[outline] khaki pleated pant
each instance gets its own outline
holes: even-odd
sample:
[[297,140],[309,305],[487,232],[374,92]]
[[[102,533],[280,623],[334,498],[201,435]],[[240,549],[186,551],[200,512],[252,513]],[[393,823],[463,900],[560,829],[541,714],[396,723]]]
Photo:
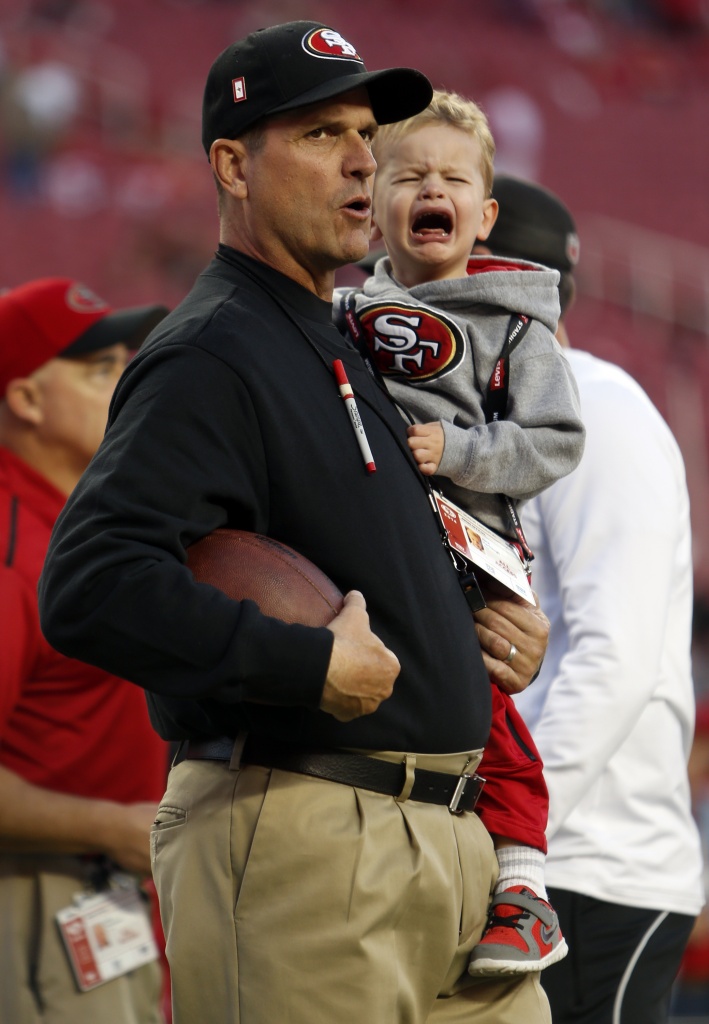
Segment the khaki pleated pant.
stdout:
[[[550,1024],[549,1006],[535,975],[504,982],[473,981],[466,973],[469,952],[481,936],[497,867],[491,840],[475,814],[451,815],[445,807],[404,800],[298,774],[253,766],[231,767],[225,762],[184,761],[172,769],[152,837],[153,869],[159,895],[172,977],[174,1024],[468,1024]],[[471,755],[417,755],[418,766],[460,774]],[[404,755],[377,753],[380,758],[401,760]]]
[[75,894],[83,890],[89,878],[90,865],[79,858],[25,854],[0,854],[0,1024],[161,1024],[163,1017],[160,1009],[162,973],[158,962],[151,963],[87,992],[78,991],[55,920],[56,912],[71,905]]

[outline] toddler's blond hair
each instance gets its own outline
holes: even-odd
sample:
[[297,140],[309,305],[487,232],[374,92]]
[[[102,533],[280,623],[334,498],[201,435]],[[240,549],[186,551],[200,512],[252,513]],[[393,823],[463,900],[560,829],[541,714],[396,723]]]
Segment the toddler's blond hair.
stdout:
[[429,125],[441,124],[455,127],[477,139],[481,153],[481,166],[486,198],[491,197],[494,173],[495,143],[485,114],[476,103],[463,97],[456,93],[436,90],[428,107],[421,112],[403,121],[381,126],[374,139],[373,151],[375,158],[380,166],[386,161],[388,149],[405,135]]

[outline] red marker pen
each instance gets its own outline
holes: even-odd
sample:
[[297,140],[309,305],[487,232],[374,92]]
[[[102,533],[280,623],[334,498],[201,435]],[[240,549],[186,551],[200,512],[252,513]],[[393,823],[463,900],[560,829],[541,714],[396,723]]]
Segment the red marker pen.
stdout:
[[347,377],[343,362],[337,358],[332,364],[339,390],[347,408],[355,435],[368,473],[374,473],[376,468],[356,403],[353,391]]

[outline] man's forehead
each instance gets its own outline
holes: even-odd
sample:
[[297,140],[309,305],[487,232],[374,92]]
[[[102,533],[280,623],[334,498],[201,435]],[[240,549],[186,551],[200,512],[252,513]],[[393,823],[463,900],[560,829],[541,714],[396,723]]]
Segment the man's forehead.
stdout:
[[345,117],[361,118],[376,128],[376,123],[367,90],[362,86],[330,99],[302,106],[289,111],[273,115],[266,120],[265,125],[289,125],[303,123],[308,123]]
[[69,353],[65,354],[59,354],[54,358],[63,363],[87,364],[100,362],[110,359],[120,358],[130,351],[129,345],[125,342],[117,342],[112,345],[105,346],[99,349],[95,349],[89,352],[73,354]]

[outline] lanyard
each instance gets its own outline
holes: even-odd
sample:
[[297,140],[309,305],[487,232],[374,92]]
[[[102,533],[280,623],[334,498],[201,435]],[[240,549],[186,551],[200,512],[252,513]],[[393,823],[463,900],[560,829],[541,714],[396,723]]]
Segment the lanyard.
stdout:
[[[235,268],[266,294],[280,310],[284,316],[296,329],[330,375],[336,380],[333,365],[324,355],[316,343],[309,335],[303,325],[275,291],[269,289],[253,270],[230,258],[228,254],[219,251],[217,257]],[[372,408],[406,459],[420,484],[432,499],[432,491],[428,482],[420,472],[407,445],[393,426],[377,407],[364,393],[360,392],[363,401]],[[388,403],[398,409],[400,408],[390,394],[378,370],[372,362],[363,340],[359,344],[355,343],[355,348],[364,361],[366,367],[386,398]],[[342,339],[343,326],[342,320],[333,315],[334,327],[339,330]],[[445,531],[436,506],[436,517],[442,527]],[[363,345],[366,352],[366,360],[363,352]],[[337,313],[333,306],[333,314]]]
[[[505,419],[509,394],[510,355],[523,339],[532,321],[529,317],[519,314],[511,314],[505,341],[488,383],[483,409],[487,423]],[[365,340],[364,332],[355,305],[357,290],[353,289],[341,295],[340,308],[336,315],[336,323],[341,329],[345,328],[360,354],[370,374],[385,391],[386,386],[381,373],[373,361]],[[500,497],[506,508],[522,557],[528,562],[533,561],[534,555],[527,541],[514,502],[506,495],[501,493]],[[447,531],[440,515],[428,477],[424,478],[434,511],[444,534],[444,543],[459,571],[459,560],[447,541]],[[412,424],[413,420],[406,410],[401,410]]]
[[[390,402],[395,405],[409,422],[413,424],[414,420],[406,409],[394,400],[387,388],[382,375],[372,358],[365,341],[360,319],[355,308],[354,297],[357,290],[351,290],[341,297],[339,310],[335,310],[335,324],[342,330],[346,330],[358,351],[369,373],[386,395]],[[441,537],[442,543],[450,558],[458,576],[459,583],[469,606],[473,612],[485,607],[486,603],[476,578],[469,566],[450,544],[448,531],[441,515],[430,481],[416,468],[417,477],[425,488]],[[411,462],[411,454],[407,447],[407,456]]]
[[487,386],[487,393],[484,403],[484,412],[487,423],[503,419],[506,415],[509,390],[509,358],[511,353],[521,341],[529,328],[531,319],[521,314],[511,314],[506,339]]
[[[509,358],[511,353],[522,340],[531,323],[531,319],[521,314],[512,314],[509,321],[506,339],[489,381],[484,406],[484,410],[487,424],[506,418],[509,389]],[[513,502],[507,495],[501,494],[501,498],[505,504],[519,545],[526,560],[531,563],[534,556],[526,540],[519,517]]]
[[[429,480],[419,470],[408,447],[385,418],[381,419],[414,472],[417,480],[426,492],[439,532],[443,546],[450,558],[458,576],[459,583],[469,606],[473,612],[485,607],[486,603],[476,578],[468,565],[450,544],[448,531],[442,517]],[[354,296],[357,290],[351,290],[342,297],[339,310],[333,307],[333,324],[342,332],[348,334],[370,375],[390,404],[400,411],[410,423],[414,422],[409,413],[395,401],[387,388],[382,375],[373,360],[367,347],[359,318],[354,307]],[[270,296],[300,332],[309,345],[327,366],[324,357],[302,326],[292,315],[275,294]]]
[[353,289],[341,296],[339,315],[335,319],[336,326],[346,330],[358,351],[370,375],[387,395],[391,401],[393,401],[379,369],[372,360],[370,351],[366,343],[360,319],[355,306],[354,297],[357,292]]

